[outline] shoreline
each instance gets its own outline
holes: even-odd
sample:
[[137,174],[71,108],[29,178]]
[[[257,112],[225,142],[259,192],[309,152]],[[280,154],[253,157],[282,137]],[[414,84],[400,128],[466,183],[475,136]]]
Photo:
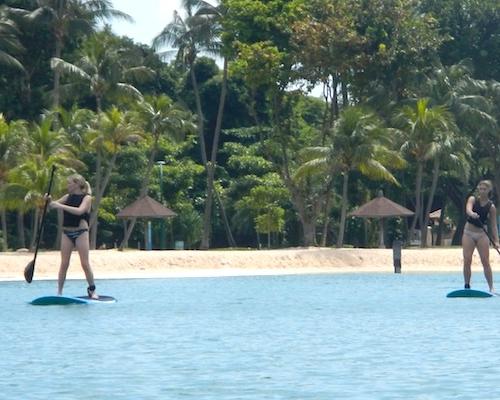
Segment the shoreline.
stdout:
[[[108,279],[191,277],[211,277],[265,275],[353,273],[394,273],[392,249],[341,248],[343,249],[310,247],[267,250],[156,250],[149,251],[135,250],[92,250],[90,256],[91,263],[96,280]],[[402,249],[401,273],[436,272],[451,272],[462,273],[462,251],[461,247],[441,248],[434,247],[425,249],[415,248]],[[29,252],[9,252],[0,254],[0,281],[24,281],[23,272],[26,265],[33,260],[34,254]],[[40,251],[37,256],[34,280],[53,280],[57,279],[60,256],[58,251]],[[78,254],[74,252],[72,256],[67,279],[84,279],[84,274],[80,266]],[[494,273],[500,269],[500,258],[494,251],[489,255]],[[483,270],[476,250],[472,266],[473,272]]]

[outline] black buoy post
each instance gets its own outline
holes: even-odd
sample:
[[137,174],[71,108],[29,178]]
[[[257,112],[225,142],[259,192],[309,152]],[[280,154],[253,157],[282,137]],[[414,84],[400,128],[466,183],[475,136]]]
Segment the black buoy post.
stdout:
[[401,273],[401,253],[402,241],[398,240],[394,240],[393,243],[393,257],[394,273]]

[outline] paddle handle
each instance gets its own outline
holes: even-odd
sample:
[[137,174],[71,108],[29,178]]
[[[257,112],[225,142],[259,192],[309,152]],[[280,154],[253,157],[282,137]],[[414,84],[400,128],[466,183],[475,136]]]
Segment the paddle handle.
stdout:
[[[48,197],[45,202],[40,223],[38,230],[34,256],[33,263],[34,264],[36,260],[40,242],[43,231],[45,220],[47,210],[49,201]],[[52,187],[54,175],[55,173],[56,167],[57,166],[53,165],[51,171],[48,188],[47,193],[47,195],[50,195]]]

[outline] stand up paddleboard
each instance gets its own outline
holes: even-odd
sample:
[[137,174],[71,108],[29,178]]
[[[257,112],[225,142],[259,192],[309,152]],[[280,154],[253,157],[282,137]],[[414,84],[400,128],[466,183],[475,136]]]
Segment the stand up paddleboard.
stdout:
[[495,296],[491,293],[486,291],[471,289],[459,289],[461,290],[456,290],[449,293],[448,293],[446,297],[451,298],[467,297],[472,298],[484,298],[491,297]]
[[110,296],[99,295],[99,299],[93,299],[88,296],[44,296],[37,298],[30,302],[30,304],[35,305],[40,305],[44,306],[53,305],[60,305],[83,304],[83,305],[90,304],[106,304],[115,303],[116,299]]

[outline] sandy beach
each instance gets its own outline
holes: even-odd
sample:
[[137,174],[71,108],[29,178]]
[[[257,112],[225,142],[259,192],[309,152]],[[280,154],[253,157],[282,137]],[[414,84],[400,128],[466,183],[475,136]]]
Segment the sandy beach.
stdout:
[[[369,272],[394,272],[392,249],[358,249],[310,248],[291,248],[275,250],[211,250],[207,251],[187,250],[146,251],[128,250],[122,252],[115,250],[99,250],[91,251],[91,262],[97,279],[188,277],[200,277],[295,274]],[[462,249],[454,248],[402,249],[402,273],[435,272],[462,272]],[[23,252],[0,253],[0,280],[23,280],[23,268],[33,259],[33,253]],[[59,252],[54,251],[46,252],[38,252],[34,279],[56,279],[59,261]],[[83,279],[84,276],[79,263],[78,253],[74,252],[67,279]],[[494,271],[500,271],[500,256],[492,249],[490,257]],[[478,253],[474,252],[473,271],[482,271]]]

